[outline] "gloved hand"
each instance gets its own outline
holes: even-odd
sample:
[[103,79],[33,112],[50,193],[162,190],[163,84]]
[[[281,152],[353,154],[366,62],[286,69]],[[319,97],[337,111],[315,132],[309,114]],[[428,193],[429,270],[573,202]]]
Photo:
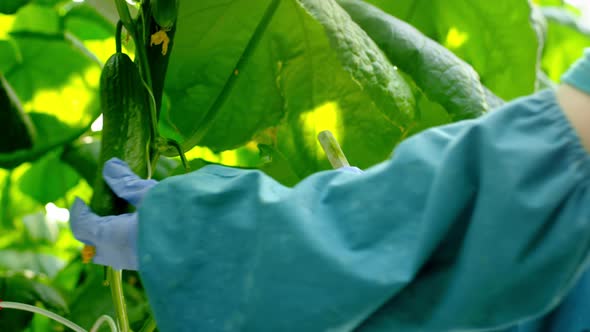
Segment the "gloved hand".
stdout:
[[[111,266],[115,269],[138,270],[138,264],[136,244],[137,238],[138,217],[136,212],[119,215],[101,217],[92,212],[88,206],[77,197],[70,211],[70,225],[75,237],[83,243],[94,246],[96,251],[93,262],[97,264]],[[116,195],[127,201],[137,208],[146,193],[158,182],[154,180],[145,180],[134,174],[126,163],[119,159],[114,158],[104,163],[103,176],[106,182]]]
[[[92,212],[88,206],[81,200],[77,198],[71,208],[70,213],[70,225],[75,237],[83,243],[94,246],[96,250],[93,262],[97,264],[110,266],[116,269],[137,270],[138,264],[136,244],[137,240],[138,217],[136,212],[113,216],[99,216]],[[119,159],[114,158],[104,163],[103,176],[106,182],[116,195],[126,200],[137,208],[143,197],[158,182],[154,180],[145,180],[140,178],[132,172],[126,163]],[[356,167],[349,167],[338,168],[339,171],[362,174],[361,170]]]

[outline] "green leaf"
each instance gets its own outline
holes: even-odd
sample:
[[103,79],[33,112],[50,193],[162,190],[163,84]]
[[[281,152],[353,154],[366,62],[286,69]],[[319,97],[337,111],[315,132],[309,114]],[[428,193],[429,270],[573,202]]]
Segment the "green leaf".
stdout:
[[[19,275],[0,277],[0,300],[18,302],[33,305],[40,301],[48,309],[59,314],[67,312],[68,310],[66,303],[61,294],[51,287]],[[32,314],[27,312],[10,309],[0,310],[0,325],[4,331],[22,331],[32,318]]]
[[365,30],[387,56],[391,62],[410,75],[421,89],[431,100],[439,103],[445,107],[452,116],[453,120],[477,117],[489,109],[484,89],[475,70],[444,47],[432,40],[426,37],[412,26],[362,1],[352,0],[340,0],[339,2],[357,24]]
[[[267,10],[272,8],[269,1],[255,1],[240,0],[217,5],[215,1],[184,2],[178,19],[174,51],[171,56],[166,83],[166,90],[171,103],[169,115],[170,122],[179,135],[184,138],[183,146],[186,151],[198,143],[224,149],[241,144],[250,138],[262,123],[270,124],[279,120],[281,113],[276,111],[280,106],[280,97],[277,92],[274,74],[276,63],[269,67],[272,60],[267,52],[263,57],[249,55],[261,37],[269,17],[261,23]],[[225,130],[234,130],[222,140],[205,138],[200,142],[204,132],[213,120],[206,117],[215,114],[218,122],[224,122]],[[243,68],[235,68],[242,58],[250,61],[242,65]],[[228,115],[237,115],[239,118],[227,119]],[[251,83],[254,78],[258,83],[255,88]],[[217,128],[211,128],[209,132],[214,134]],[[237,96],[229,96],[233,91]],[[243,15],[246,10],[249,14]],[[203,123],[206,118],[208,123]]]
[[93,140],[89,142],[75,142],[66,146],[61,156],[61,160],[72,168],[88,183],[92,185],[95,183],[96,175],[98,171],[98,162],[100,154],[100,140]]
[[351,19],[349,15],[333,0],[318,1],[314,0],[299,0],[312,16],[324,26],[332,47],[336,52],[344,67],[363,88],[367,90],[372,100],[384,113],[391,121],[405,127],[413,121],[414,115],[415,101],[410,88],[396,68],[390,64],[377,46]]
[[427,36],[434,39],[438,39],[438,33],[435,25],[432,19],[432,12],[433,10],[432,1],[410,0],[399,0],[395,1],[385,0],[366,0],[364,1],[377,7],[393,16],[410,24]]
[[[72,168],[89,184],[94,184],[98,170],[98,162],[99,160],[101,141],[96,139],[88,140],[88,136],[83,142],[75,142],[66,146],[61,156],[61,160]],[[153,174],[153,178],[157,180],[161,180],[173,174],[173,171],[179,167],[180,163],[179,161],[165,157],[160,157],[157,162],[156,167]]]
[[0,229],[14,229],[13,218],[10,207],[11,203],[11,199],[10,192],[12,185],[12,174],[9,170],[8,172],[3,172],[6,174],[0,174]]
[[[187,151],[197,143],[210,148],[215,152],[236,148],[250,141],[265,144],[279,151],[292,165],[293,170],[299,178],[329,166],[316,140],[316,132],[326,129],[332,130],[359,166],[368,166],[387,158],[405,126],[390,120],[395,116],[403,117],[392,111],[398,97],[406,98],[407,87],[392,95],[391,85],[406,84],[405,80],[393,83],[389,80],[400,78],[397,74],[387,77],[360,77],[375,69],[366,67],[366,62],[360,62],[355,66],[352,55],[346,53],[346,47],[336,47],[340,36],[332,34],[295,1],[281,1],[275,10],[270,1],[234,1],[215,6],[207,1],[184,3],[179,17],[174,50],[171,56],[166,83],[166,90],[170,103],[169,111],[162,113],[160,126],[167,127],[166,133],[174,132]],[[359,38],[348,41],[352,51],[367,46],[367,51],[377,59],[374,66],[392,67],[378,49],[349,18],[347,25]],[[220,105],[214,120],[202,138],[198,139],[203,119],[214,105]],[[262,27],[269,14],[271,18],[266,29]],[[320,8],[316,15],[327,15],[326,10]],[[346,18],[346,14],[339,8],[339,14]],[[237,165],[244,165],[238,157]]]
[[62,38],[43,38],[32,36],[14,36],[13,40],[18,50],[21,60],[7,71],[5,75],[7,82],[11,85],[32,122],[37,134],[37,139],[32,149],[23,149],[7,154],[0,154],[0,167],[11,168],[16,166],[23,162],[33,160],[50,150],[81,135],[98,115],[100,111],[97,98],[98,80],[100,73],[100,67],[96,62],[89,58],[73,43]]
[[[501,98],[509,100],[532,93],[535,89],[537,64],[539,63],[540,45],[535,31],[531,23],[531,5],[526,1],[503,0],[493,1],[482,0],[472,1],[466,6],[464,0],[444,1],[437,2],[441,16],[436,18],[439,35],[445,38],[443,44],[474,67],[480,75],[482,82]],[[461,36],[465,36],[466,40],[460,44]],[[458,36],[458,40],[453,40],[453,36]]]
[[50,277],[52,277],[65,265],[63,261],[55,256],[36,252],[28,250],[23,251],[19,250],[3,249],[0,252],[0,271],[14,271],[23,272],[27,270],[34,272],[36,274],[44,274]]
[[[539,62],[540,46],[537,34],[531,21],[532,5],[527,1],[501,0],[494,1],[480,0],[470,1],[468,6],[463,0],[434,0],[430,1],[414,0],[369,0],[390,14],[411,23],[474,67],[481,78],[481,82],[501,98],[508,100],[531,93],[535,90],[537,66]],[[428,25],[434,25],[434,29]]]
[[4,40],[0,39],[0,75],[5,72],[13,66],[18,62],[18,56],[15,48],[13,43],[9,40]]
[[20,9],[16,16],[15,20],[11,29],[11,33],[35,33],[43,35],[58,35],[61,33],[60,18],[56,10],[50,7],[35,4],[31,4]]
[[58,291],[51,287],[47,285],[36,282],[34,282],[32,287],[35,293],[37,300],[42,302],[45,306],[53,310],[57,310],[64,313],[68,312],[68,308],[66,303],[64,299]]
[[115,31],[115,26],[109,21],[97,12],[95,9],[88,5],[83,3],[78,3],[71,6],[64,17],[65,29],[75,34],[80,40],[101,40],[113,38]]
[[[82,277],[83,282],[75,289],[69,302],[70,314],[66,317],[81,326],[88,327],[92,326],[99,316],[108,315],[114,318],[114,311],[110,288],[103,284],[103,270],[102,266],[92,265],[86,265],[85,272]],[[123,286],[126,303],[129,309],[129,318],[136,332],[141,325],[142,321],[146,319],[149,308],[145,294],[134,288],[126,282],[129,274],[125,273],[123,277],[124,281]],[[105,325],[98,331],[110,331]],[[135,273],[130,273],[133,279],[137,280]]]
[[116,26],[100,14],[92,7],[85,3],[77,3],[70,6],[63,18],[64,26],[65,31],[73,36],[81,42],[84,46],[99,62],[104,63],[115,51],[115,40],[114,35]]
[[[114,316],[114,309],[109,287],[103,285],[103,270],[102,266],[92,265],[86,265],[84,279],[83,283],[78,286],[71,295],[71,299],[68,303],[71,310],[67,318],[81,326],[89,327],[93,325],[97,318],[104,315]],[[103,331],[104,329],[99,330]]]
[[292,187],[301,180],[293,170],[291,167],[291,163],[278,151],[272,147],[264,144],[259,144],[258,147],[260,149],[261,159],[263,160],[263,164],[259,168],[268,175],[284,185]]
[[13,14],[17,12],[19,8],[27,4],[30,0],[3,0],[1,1],[0,2],[0,13],[3,14]]
[[44,213],[40,212],[23,217],[23,223],[25,227],[26,232],[30,239],[32,244],[43,243],[52,244],[56,242],[59,232],[57,224],[53,221],[47,219]]
[[31,121],[27,114],[23,111],[22,107],[14,94],[14,92],[5,80],[0,74],[0,131],[4,135],[3,139],[0,143],[0,153],[8,153],[20,149],[28,149],[32,147],[35,134]]
[[590,31],[582,25],[578,18],[572,14],[569,10],[560,8],[543,8],[542,11],[548,23],[547,31],[543,53],[542,64],[543,69],[553,81],[559,82],[561,76],[575,61],[581,57],[585,48],[590,47]]
[[33,198],[38,202],[43,205],[57,200],[65,196],[65,194],[77,184],[80,179],[79,175],[71,167],[60,160],[58,154],[50,153],[32,165],[21,177],[17,183],[21,191]]

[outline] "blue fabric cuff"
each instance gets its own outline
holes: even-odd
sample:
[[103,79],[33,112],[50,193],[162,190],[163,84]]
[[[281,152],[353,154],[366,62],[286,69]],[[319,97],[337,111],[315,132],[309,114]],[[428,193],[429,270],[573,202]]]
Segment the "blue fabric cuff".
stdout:
[[569,84],[573,86],[578,89],[590,94],[590,48],[586,48],[584,52],[584,56],[580,59],[573,65],[569,69],[562,77],[562,82]]

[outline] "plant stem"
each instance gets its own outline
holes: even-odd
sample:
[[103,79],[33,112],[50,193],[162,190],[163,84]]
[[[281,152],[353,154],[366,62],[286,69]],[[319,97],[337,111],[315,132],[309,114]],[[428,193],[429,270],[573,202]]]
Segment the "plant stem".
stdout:
[[318,138],[320,144],[333,168],[348,167],[350,165],[345,156],[338,142],[330,130],[325,130],[319,133]]
[[135,31],[133,21],[125,0],[114,0],[120,19],[125,27],[129,33],[133,35],[134,31]]
[[109,267],[107,273],[110,287],[118,325],[121,332],[128,332],[130,331],[126,308],[122,285],[122,270],[115,270]]
[[117,53],[121,53],[122,51],[122,32],[123,22],[120,20],[119,20],[116,26],[116,32],[115,36],[116,44],[116,51]]

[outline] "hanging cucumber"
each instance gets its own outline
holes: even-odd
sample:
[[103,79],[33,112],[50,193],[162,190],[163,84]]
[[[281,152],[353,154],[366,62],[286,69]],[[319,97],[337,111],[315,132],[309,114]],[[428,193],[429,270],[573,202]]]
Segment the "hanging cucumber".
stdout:
[[3,138],[0,142],[0,153],[8,153],[23,149],[29,149],[33,147],[34,133],[34,128],[27,114],[21,108],[17,98],[4,78],[0,75],[0,128]]
[[149,100],[148,95],[136,65],[126,54],[118,52],[108,59],[102,71],[100,82],[100,98],[103,115],[103,125],[101,151],[99,162],[99,174],[96,178],[93,197],[91,203],[91,209],[100,215],[107,215],[118,214],[127,212],[127,204],[115,196],[107,186],[102,177],[102,169],[105,162],[114,157],[124,160],[136,174],[145,178],[148,174],[150,130]]

